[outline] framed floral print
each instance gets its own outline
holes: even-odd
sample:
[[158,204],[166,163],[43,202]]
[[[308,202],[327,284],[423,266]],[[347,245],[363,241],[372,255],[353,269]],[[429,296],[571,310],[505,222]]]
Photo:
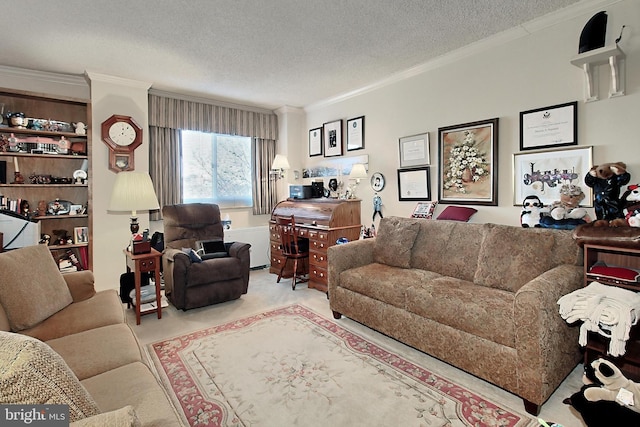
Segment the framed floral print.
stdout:
[[498,128],[499,118],[486,120],[439,128],[439,189],[439,202],[443,204],[467,204],[497,206],[497,175],[498,167],[497,160]]

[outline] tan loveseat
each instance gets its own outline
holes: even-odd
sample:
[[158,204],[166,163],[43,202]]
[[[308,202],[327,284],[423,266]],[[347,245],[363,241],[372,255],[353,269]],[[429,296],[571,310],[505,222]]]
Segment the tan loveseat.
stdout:
[[163,388],[149,368],[137,339],[125,320],[124,309],[115,290],[95,292],[93,275],[89,270],[61,275],[47,247],[40,245],[23,248],[0,254],[0,404],[65,404],[69,406],[69,416],[72,426],[117,426],[131,425],[154,426],[183,426]]
[[523,398],[526,410],[534,415],[580,360],[577,329],[569,327],[558,314],[557,299],[582,285],[582,256],[569,231],[481,224],[390,217],[382,219],[377,237],[334,246],[328,250],[328,278],[330,305],[337,320],[344,315],[505,389]]

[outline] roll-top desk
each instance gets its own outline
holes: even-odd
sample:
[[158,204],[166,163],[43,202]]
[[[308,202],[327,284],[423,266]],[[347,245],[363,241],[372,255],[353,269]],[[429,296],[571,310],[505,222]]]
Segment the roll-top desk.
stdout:
[[[327,292],[327,251],[328,247],[335,245],[338,238],[345,237],[350,241],[359,239],[361,228],[361,204],[359,199],[348,200],[324,198],[318,199],[289,199],[279,202],[272,211],[270,225],[270,250],[271,256],[270,273],[278,274],[285,260],[280,247],[280,239],[275,224],[276,217],[288,217],[292,215],[295,217],[297,231],[300,236],[309,239],[309,278],[308,287]],[[292,277],[293,273],[291,261],[283,273],[283,277]]]

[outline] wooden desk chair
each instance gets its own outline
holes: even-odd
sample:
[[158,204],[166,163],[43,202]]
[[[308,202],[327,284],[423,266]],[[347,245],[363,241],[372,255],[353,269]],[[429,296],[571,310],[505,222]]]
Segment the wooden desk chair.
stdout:
[[[276,224],[278,233],[280,238],[282,254],[286,258],[281,268],[276,282],[279,283],[287,264],[291,258],[294,262],[292,284],[292,290],[295,290],[296,284],[308,281],[303,275],[308,274],[307,267],[308,263],[303,260],[309,257],[309,242],[307,238],[299,237],[296,230],[294,216],[287,217],[276,217]],[[303,273],[298,275],[298,270],[299,260],[301,260]]]

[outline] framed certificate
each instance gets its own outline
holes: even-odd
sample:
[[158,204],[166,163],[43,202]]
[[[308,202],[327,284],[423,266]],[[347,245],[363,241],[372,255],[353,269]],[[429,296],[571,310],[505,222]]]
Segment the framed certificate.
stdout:
[[398,169],[398,185],[399,201],[428,201],[431,199],[430,192],[430,167],[419,167],[421,168],[402,169]]
[[359,150],[364,148],[364,115],[359,117],[347,120],[347,151]]
[[309,132],[309,155],[310,157],[322,155],[323,151],[322,140],[323,130],[320,126],[320,128],[311,129]]
[[526,111],[520,113],[520,151],[575,145],[578,145],[577,134],[577,101]]
[[429,139],[429,134],[427,133],[416,135],[399,138],[400,168],[426,165],[430,164]]

